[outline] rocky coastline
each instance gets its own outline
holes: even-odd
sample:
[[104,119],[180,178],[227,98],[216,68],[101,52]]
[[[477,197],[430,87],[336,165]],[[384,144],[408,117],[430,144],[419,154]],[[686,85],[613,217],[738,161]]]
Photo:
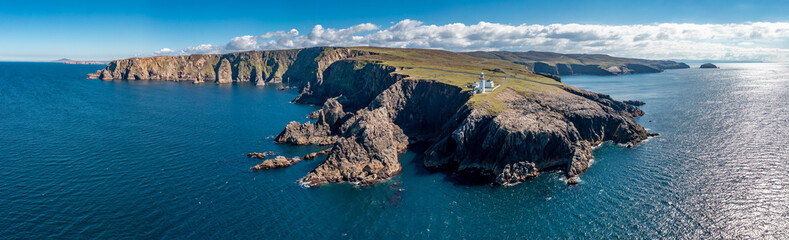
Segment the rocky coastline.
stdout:
[[[409,50],[366,48],[340,48],[322,47],[302,49],[190,56],[141,58],[114,61],[89,77],[105,80],[123,79],[128,80],[142,79],[225,83],[246,81],[263,85],[286,78],[301,89],[295,103],[323,105],[321,109],[310,115],[315,122],[290,122],[275,139],[279,143],[301,145],[312,144],[332,146],[322,153],[327,155],[325,161],[297,182],[309,186],[345,182],[373,184],[397,175],[403,169],[398,158],[410,145],[417,144],[427,146],[424,152],[424,166],[432,170],[480,176],[495,184],[514,184],[536,177],[542,171],[559,170],[570,178],[582,173],[589,167],[593,147],[607,141],[628,145],[637,144],[649,136],[645,129],[633,120],[644,112],[630,104],[614,100],[610,96],[591,92],[572,87],[504,61],[493,63],[507,66],[506,70],[535,80],[510,83],[493,93],[476,96],[462,84],[414,71],[414,67],[399,62],[413,63],[420,59],[402,61],[403,56],[411,57],[417,53],[433,62],[480,59],[460,54],[435,50]],[[253,170],[286,167],[319,155],[315,153],[302,158],[290,159],[280,156],[255,166]],[[399,51],[413,51],[401,55]],[[250,154],[255,157],[266,155]]]

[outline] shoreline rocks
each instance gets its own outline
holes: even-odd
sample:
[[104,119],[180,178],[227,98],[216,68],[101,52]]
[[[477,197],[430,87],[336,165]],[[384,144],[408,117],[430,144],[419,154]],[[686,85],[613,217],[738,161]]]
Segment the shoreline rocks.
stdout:
[[329,153],[326,161],[310,172],[303,178],[297,181],[311,186],[315,186],[327,183],[348,182],[356,182],[362,185],[373,184],[381,180],[387,179],[399,173],[402,168],[399,162],[399,154],[405,151],[408,143],[407,138],[400,128],[390,120],[384,108],[373,110],[360,110],[354,117],[343,124],[341,131],[342,135]]
[[329,153],[332,149],[333,148],[329,148],[321,151],[311,153],[302,157],[301,159],[304,160],[310,160],[315,158],[320,155],[325,155]]
[[299,162],[301,160],[297,158],[288,158],[281,156],[277,156],[276,158],[263,161],[262,163],[252,167],[251,169],[257,171],[257,170],[266,169],[281,168],[290,166],[295,164]]
[[248,152],[247,157],[252,158],[266,158],[267,154],[265,153],[251,152],[253,153],[249,153]]

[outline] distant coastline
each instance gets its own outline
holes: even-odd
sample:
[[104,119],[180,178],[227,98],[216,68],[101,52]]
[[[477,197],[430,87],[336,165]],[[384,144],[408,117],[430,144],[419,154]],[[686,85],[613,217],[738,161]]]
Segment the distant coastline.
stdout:
[[90,61],[74,60],[66,58],[61,58],[63,59],[59,59],[51,62],[54,62],[66,64],[89,65],[105,65],[109,62],[97,61]]

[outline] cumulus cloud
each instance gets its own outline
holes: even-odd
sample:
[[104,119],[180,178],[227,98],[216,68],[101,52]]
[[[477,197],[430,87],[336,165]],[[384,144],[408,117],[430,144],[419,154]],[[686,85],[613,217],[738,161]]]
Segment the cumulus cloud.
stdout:
[[232,38],[227,44],[221,45],[204,44],[179,50],[163,49],[156,51],[153,55],[180,55],[200,53],[223,53],[236,51],[282,49],[321,46],[374,46],[404,48],[428,48],[455,51],[527,51],[531,50],[570,53],[602,53],[619,56],[660,59],[710,59],[788,61],[789,52],[789,22],[762,22],[735,24],[711,24],[665,23],[634,25],[554,24],[547,25],[529,24],[516,25],[482,22],[470,25],[459,23],[440,25],[427,25],[420,21],[406,19],[385,28],[369,23],[365,23],[341,29],[327,28],[321,25],[314,26],[309,33],[303,35],[297,30],[268,32],[258,36],[248,35]]

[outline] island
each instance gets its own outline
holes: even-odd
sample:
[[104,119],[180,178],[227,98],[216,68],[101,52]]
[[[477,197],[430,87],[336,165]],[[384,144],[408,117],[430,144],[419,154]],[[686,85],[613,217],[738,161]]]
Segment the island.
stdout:
[[667,69],[681,69],[690,68],[687,64],[679,62],[664,60],[652,60],[615,57],[602,54],[565,54],[549,52],[540,52],[536,51],[520,52],[496,51],[491,52],[477,51],[462,53],[472,56],[490,59],[500,59],[527,66],[535,72],[544,74],[561,76],[570,75],[602,75],[600,76],[631,74],[648,73],[656,73],[661,72]]
[[[630,147],[652,136],[633,119],[645,113],[635,106],[613,99],[608,95],[583,90],[534,72],[521,64],[499,59],[491,59],[441,50],[364,47],[316,47],[299,49],[135,58],[111,61],[105,68],[90,74],[89,78],[105,80],[136,80],[141,79],[223,84],[237,82],[250,82],[257,85],[276,83],[286,79],[300,90],[293,103],[318,105],[323,107],[309,115],[315,120],[304,122],[290,122],[275,139],[279,143],[302,145],[313,144],[331,146],[326,152],[326,160],[297,181],[306,186],[347,182],[361,184],[373,184],[396,176],[403,167],[397,158],[409,147],[424,154],[421,163],[426,169],[448,173],[459,178],[470,177],[487,181],[493,184],[515,184],[535,177],[545,171],[558,170],[571,179],[588,169],[594,147],[608,141]],[[261,170],[298,164],[300,159],[284,159],[279,157],[252,168]]]
[[700,66],[701,69],[718,68],[717,66],[711,63],[705,63]]

